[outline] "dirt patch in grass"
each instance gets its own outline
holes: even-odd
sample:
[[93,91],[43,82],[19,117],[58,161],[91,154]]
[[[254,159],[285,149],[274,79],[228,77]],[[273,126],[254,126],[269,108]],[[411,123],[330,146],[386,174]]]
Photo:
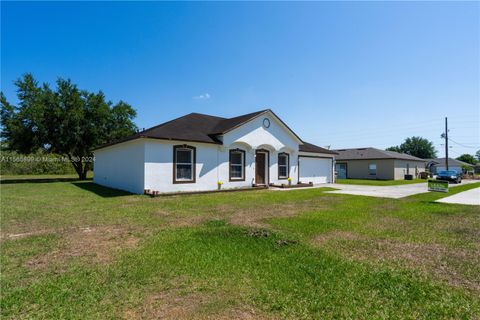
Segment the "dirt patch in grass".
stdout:
[[472,250],[456,248],[454,249],[438,244],[401,243],[389,240],[382,240],[376,242],[373,246],[369,245],[357,251],[352,252],[355,258],[363,260],[373,260],[377,262],[392,261],[403,266],[419,269],[425,273],[446,281],[451,285],[466,288],[480,292],[480,278],[470,275],[468,266],[474,267],[480,265],[480,250]]
[[149,295],[145,298],[141,307],[137,309],[129,309],[124,312],[123,319],[217,319],[221,320],[238,319],[275,319],[271,316],[267,316],[247,306],[240,306],[232,299],[230,294],[224,292],[220,293],[204,292],[184,292],[181,290],[173,289],[163,292]]
[[344,231],[336,231],[316,236],[313,240],[314,245],[320,246],[353,260],[378,264],[399,266],[417,270],[426,275],[445,281],[453,286],[480,292],[480,279],[478,275],[480,271],[480,252],[478,248],[473,249],[461,248],[451,248],[441,244],[425,243],[407,243],[384,239],[371,238]]
[[454,234],[459,237],[468,241],[471,242],[479,247],[480,247],[480,227],[476,228],[478,227],[471,225],[467,225],[463,226],[449,226],[445,228],[445,231]]
[[327,200],[308,200],[292,203],[274,203],[266,205],[259,205],[254,208],[243,206],[245,205],[225,204],[212,207],[196,213],[195,215],[188,215],[175,213],[165,210],[158,210],[155,215],[164,219],[167,227],[186,227],[198,225],[213,219],[225,220],[232,224],[250,227],[261,228],[271,227],[264,221],[270,218],[283,217],[290,217],[311,211],[318,211],[330,209],[333,201],[339,201],[335,198],[330,198]]
[[230,215],[229,222],[233,224],[251,227],[262,228],[270,226],[264,220],[275,217],[289,217],[297,215],[301,212],[299,208],[294,205],[284,205],[280,206],[276,205],[271,207],[261,207],[254,209],[237,209]]
[[376,216],[372,221],[368,223],[366,227],[371,230],[376,230],[377,233],[382,232],[388,232],[400,230],[407,230],[411,222],[405,220],[397,217],[384,215]]
[[[371,208],[371,210],[377,212],[375,213],[386,214],[384,213],[392,212],[397,210],[399,205],[397,204],[399,203],[395,202],[397,200],[387,199],[382,199],[383,201],[377,204]],[[388,218],[388,216],[384,216],[387,218]]]
[[437,219],[435,222],[435,227],[440,231],[445,232],[459,239],[472,244],[480,248],[480,215],[476,214],[477,215],[460,215],[441,216],[441,219]]
[[57,265],[64,265],[68,262],[76,259],[86,263],[108,263],[112,261],[116,253],[120,252],[121,250],[135,247],[139,241],[138,230],[134,230],[119,226],[99,226],[97,227],[85,227],[72,229],[62,232],[62,239],[58,248],[43,255],[38,256],[28,261],[27,266],[31,268],[38,268],[42,269],[54,264]]
[[307,201],[302,202],[278,204],[274,204],[266,206],[261,206],[254,209],[250,208],[246,209],[242,208],[229,207],[223,209],[230,217],[229,222],[233,224],[251,227],[260,228],[269,227],[269,224],[264,221],[270,218],[280,218],[291,217],[311,211],[319,211],[331,208],[331,202]]

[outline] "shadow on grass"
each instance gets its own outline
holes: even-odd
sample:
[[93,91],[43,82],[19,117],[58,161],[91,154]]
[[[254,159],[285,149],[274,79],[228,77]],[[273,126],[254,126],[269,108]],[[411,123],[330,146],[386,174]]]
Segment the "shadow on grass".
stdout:
[[[78,178],[68,177],[53,177],[51,178],[26,178],[8,179],[10,178],[0,180],[0,184],[10,184],[29,183],[43,183],[64,182],[68,182],[79,181],[79,179]],[[90,178],[89,177],[86,181],[90,180],[91,182],[92,178]]]
[[94,193],[99,196],[108,198],[111,197],[128,196],[133,194],[131,193],[116,189],[114,189],[95,184],[96,183],[90,182],[84,182],[76,181],[78,182],[73,182],[72,184],[84,190]]

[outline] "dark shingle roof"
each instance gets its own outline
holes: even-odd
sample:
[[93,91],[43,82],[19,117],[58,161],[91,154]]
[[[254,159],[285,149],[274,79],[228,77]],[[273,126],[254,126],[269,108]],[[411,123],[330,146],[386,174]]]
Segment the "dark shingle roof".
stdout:
[[421,161],[425,162],[425,160],[420,158],[415,157],[407,154],[390,151],[387,151],[370,147],[365,148],[341,149],[333,150],[338,152],[338,157],[337,155],[336,160],[351,160],[374,159],[397,159],[404,160]]
[[220,123],[227,119],[219,117],[196,113],[192,113],[173,120],[148,129],[138,133],[141,137],[174,140],[179,140],[212,143],[219,143],[212,134],[215,127]]
[[304,144],[299,146],[299,151],[304,152],[320,153],[331,154],[338,154],[337,152],[323,148],[307,142],[304,142]]
[[123,142],[141,138],[148,138],[170,140],[174,140],[209,143],[216,144],[222,144],[216,137],[216,136],[227,132],[256,117],[261,114],[269,111],[273,113],[271,110],[267,109],[231,118],[225,118],[196,113],[192,113],[172,120],[134,134],[128,137],[100,146],[97,149]]
[[[223,143],[215,137],[227,132],[239,126],[264,113],[269,112],[273,113],[285,126],[289,130],[301,141],[302,141],[297,135],[270,110],[266,109],[232,118],[225,118],[196,113],[192,113],[172,120],[137,133],[131,136],[100,146],[98,149],[119,143],[140,138],[148,138],[168,140],[173,140],[219,144]],[[304,145],[300,145],[300,151],[316,153],[336,154],[336,152],[322,148],[318,146],[305,142]]]

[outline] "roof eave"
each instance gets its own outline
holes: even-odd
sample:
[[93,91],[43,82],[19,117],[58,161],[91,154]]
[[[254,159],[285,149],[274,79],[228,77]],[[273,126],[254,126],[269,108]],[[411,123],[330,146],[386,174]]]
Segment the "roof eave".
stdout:
[[93,149],[92,151],[95,151],[111,146],[139,139],[151,139],[167,141],[171,141],[190,142],[200,143],[211,144],[220,145],[223,143],[219,141],[217,142],[213,141],[211,142],[192,139],[186,139],[170,138],[156,137],[145,135],[138,135],[140,136],[131,137],[123,139],[119,141],[111,142],[113,143],[108,143]]
[[212,135],[223,135],[234,130],[239,127],[265,114],[270,112],[284,127],[291,132],[293,136],[297,139],[300,144],[304,144],[304,142],[285,122],[270,109],[265,109],[265,110],[258,114],[228,129],[223,131],[224,132],[215,133]]

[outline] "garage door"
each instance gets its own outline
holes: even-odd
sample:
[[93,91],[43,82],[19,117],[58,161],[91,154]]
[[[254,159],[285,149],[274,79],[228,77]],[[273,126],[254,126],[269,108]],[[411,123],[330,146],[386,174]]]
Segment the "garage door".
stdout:
[[308,183],[312,182],[313,184],[326,183],[330,183],[332,178],[332,159],[305,157],[304,157],[299,156],[299,168],[300,178],[299,180],[303,183]]

